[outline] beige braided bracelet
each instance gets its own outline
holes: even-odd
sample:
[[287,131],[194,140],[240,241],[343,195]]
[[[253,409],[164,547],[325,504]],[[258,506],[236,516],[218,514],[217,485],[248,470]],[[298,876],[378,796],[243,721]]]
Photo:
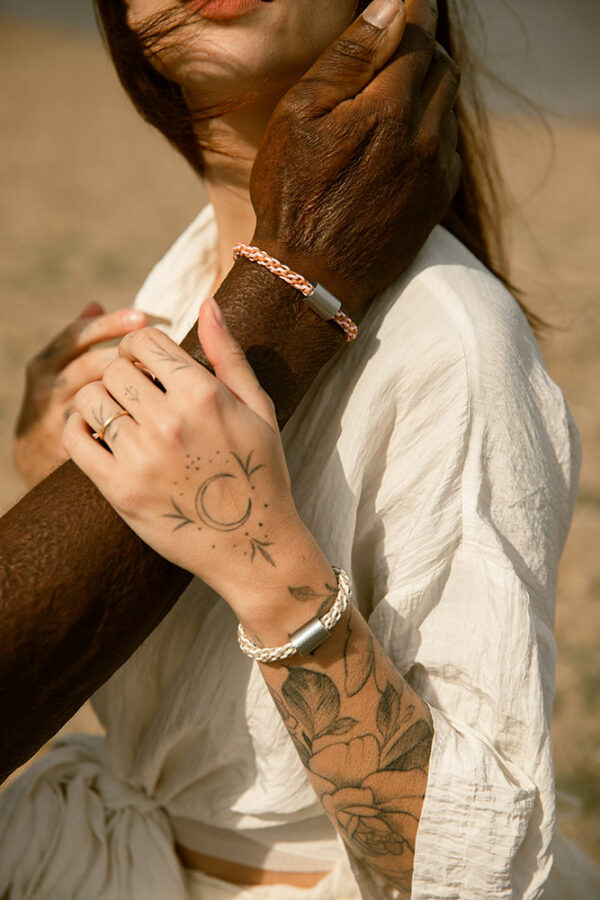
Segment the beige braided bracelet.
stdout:
[[244,654],[262,663],[274,662],[286,659],[296,653],[304,656],[313,652],[329,637],[333,628],[340,620],[344,614],[350,601],[351,589],[350,579],[343,570],[333,567],[338,583],[338,591],[336,599],[330,610],[324,616],[311,618],[307,623],[290,635],[290,642],[275,648],[264,648],[256,646],[247,636],[241,623],[238,626],[238,641],[240,648]]
[[302,293],[308,306],[325,320],[335,322],[344,332],[346,341],[353,341],[357,336],[358,330],[356,324],[346,315],[341,310],[341,303],[320,284],[314,285],[273,257],[256,247],[242,243],[238,243],[233,250],[234,261],[241,256],[260,265],[282,279]]

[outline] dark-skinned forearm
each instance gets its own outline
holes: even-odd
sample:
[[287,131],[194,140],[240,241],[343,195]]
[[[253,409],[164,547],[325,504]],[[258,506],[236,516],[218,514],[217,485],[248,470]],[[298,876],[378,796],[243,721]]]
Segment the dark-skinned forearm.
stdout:
[[[0,774],[4,777],[30,757],[129,656],[168,612],[192,577],[160,558],[132,533],[85,476],[69,461],[34,489],[0,520],[0,719],[3,724],[0,745]],[[276,405],[281,426],[288,419],[321,367],[333,356],[344,342],[338,327],[324,323],[305,307],[294,289],[254,264],[240,259],[216,294],[231,327]],[[193,356],[204,362],[194,327],[182,344]]]

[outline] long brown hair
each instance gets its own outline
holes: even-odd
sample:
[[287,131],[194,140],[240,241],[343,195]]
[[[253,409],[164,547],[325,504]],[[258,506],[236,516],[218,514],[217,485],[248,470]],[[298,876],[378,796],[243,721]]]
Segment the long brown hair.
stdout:
[[[437,39],[461,68],[461,87],[456,108],[458,128],[458,149],[462,162],[461,183],[443,224],[452,233],[514,293],[534,329],[538,331],[544,323],[525,307],[509,277],[502,222],[502,200],[504,191],[486,107],[482,99],[477,70],[466,39],[463,15],[465,0],[448,0],[437,0],[439,15]],[[167,17],[157,16],[143,38],[128,27],[126,0],[95,0],[96,12],[103,35],[121,82],[140,114],[172,143],[200,175],[203,169],[202,152],[197,140],[191,115],[180,87],[156,71],[148,60],[149,48],[171,30],[175,32],[180,25]],[[367,6],[369,0],[359,0],[359,12]]]

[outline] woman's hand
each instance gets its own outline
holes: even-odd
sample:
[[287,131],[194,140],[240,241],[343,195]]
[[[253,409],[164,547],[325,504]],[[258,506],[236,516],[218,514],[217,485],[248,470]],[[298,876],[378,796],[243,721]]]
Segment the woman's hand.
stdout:
[[123,309],[106,314],[98,303],[91,303],[37,355],[27,365],[25,391],[17,424],[14,450],[17,467],[27,485],[32,487],[68,458],[61,440],[67,409],[77,391],[86,383],[100,379],[105,368],[118,354],[115,347],[94,347],[99,343],[122,336],[134,329],[143,327],[146,323],[146,316],[137,310]]
[[[199,337],[215,374],[209,372],[160,331],[148,328],[127,336],[119,346],[119,358],[108,366],[101,381],[83,387],[74,398],[74,410],[64,429],[64,446],[76,464],[87,474],[126,523],[158,553],[200,577],[228,601],[242,621],[265,639],[285,641],[288,630],[303,624],[319,607],[316,595],[308,605],[295,603],[291,588],[307,584],[307,579],[332,583],[332,571],[296,512],[273,403],[259,384],[241,349],[228,331],[216,301],[207,300],[199,315]],[[286,604],[292,608],[282,629],[275,632],[268,626]],[[92,431],[103,436],[104,446],[92,437]]]

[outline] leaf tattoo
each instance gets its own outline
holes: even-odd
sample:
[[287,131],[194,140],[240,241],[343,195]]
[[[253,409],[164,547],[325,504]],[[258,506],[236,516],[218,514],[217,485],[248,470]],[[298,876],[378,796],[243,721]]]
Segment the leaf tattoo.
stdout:
[[377,727],[383,739],[383,744],[387,743],[396,731],[401,707],[401,691],[397,690],[389,681],[384,691],[380,698],[376,714],[376,721]]
[[351,616],[347,624],[347,636],[344,651],[345,685],[346,696],[352,697],[359,693],[365,686],[374,669],[375,653],[372,634],[368,635],[366,649],[363,642],[358,642],[358,647],[354,646],[354,649],[350,652],[350,645],[352,638]]
[[249,482],[251,477],[260,469],[265,467],[263,463],[253,467],[251,465],[251,459],[254,451],[250,451],[245,463],[237,453],[231,451],[231,454],[237,462],[246,476]]
[[187,361],[186,358],[175,354],[169,351],[161,345],[158,341],[151,337],[149,340],[155,348],[151,351],[156,358],[165,362],[170,362],[174,364],[172,371],[179,371],[193,367],[192,363]]
[[340,706],[340,698],[338,690],[332,680],[324,674],[299,667],[294,667],[289,670],[288,676],[282,687],[282,694],[290,710],[303,726],[306,731],[313,739],[317,735],[326,733],[328,729],[338,717]]
[[321,595],[309,586],[290,587],[288,589],[291,595],[297,600],[301,602],[306,602],[318,599]]
[[193,525],[196,523],[192,519],[183,512],[173,498],[170,498],[175,511],[170,513],[163,514],[161,517],[175,520],[179,522],[173,530],[176,531],[189,525]]
[[351,717],[339,717],[340,705],[340,694],[334,682],[327,675],[298,667],[291,669],[282,689],[283,696],[293,714],[304,727],[303,737],[308,747],[312,750],[312,743],[319,738],[329,735],[345,735],[357,724],[357,720]]
[[250,542],[252,550],[251,553],[251,562],[253,562],[256,554],[256,552],[260,553],[267,562],[272,566],[276,568],[275,562],[265,548],[272,546],[272,542],[268,542],[262,541],[256,538],[250,538]]
[[415,769],[424,770],[428,765],[431,749],[432,729],[429,723],[421,718],[405,731],[385,755],[393,758],[382,769],[386,771],[411,771]]

